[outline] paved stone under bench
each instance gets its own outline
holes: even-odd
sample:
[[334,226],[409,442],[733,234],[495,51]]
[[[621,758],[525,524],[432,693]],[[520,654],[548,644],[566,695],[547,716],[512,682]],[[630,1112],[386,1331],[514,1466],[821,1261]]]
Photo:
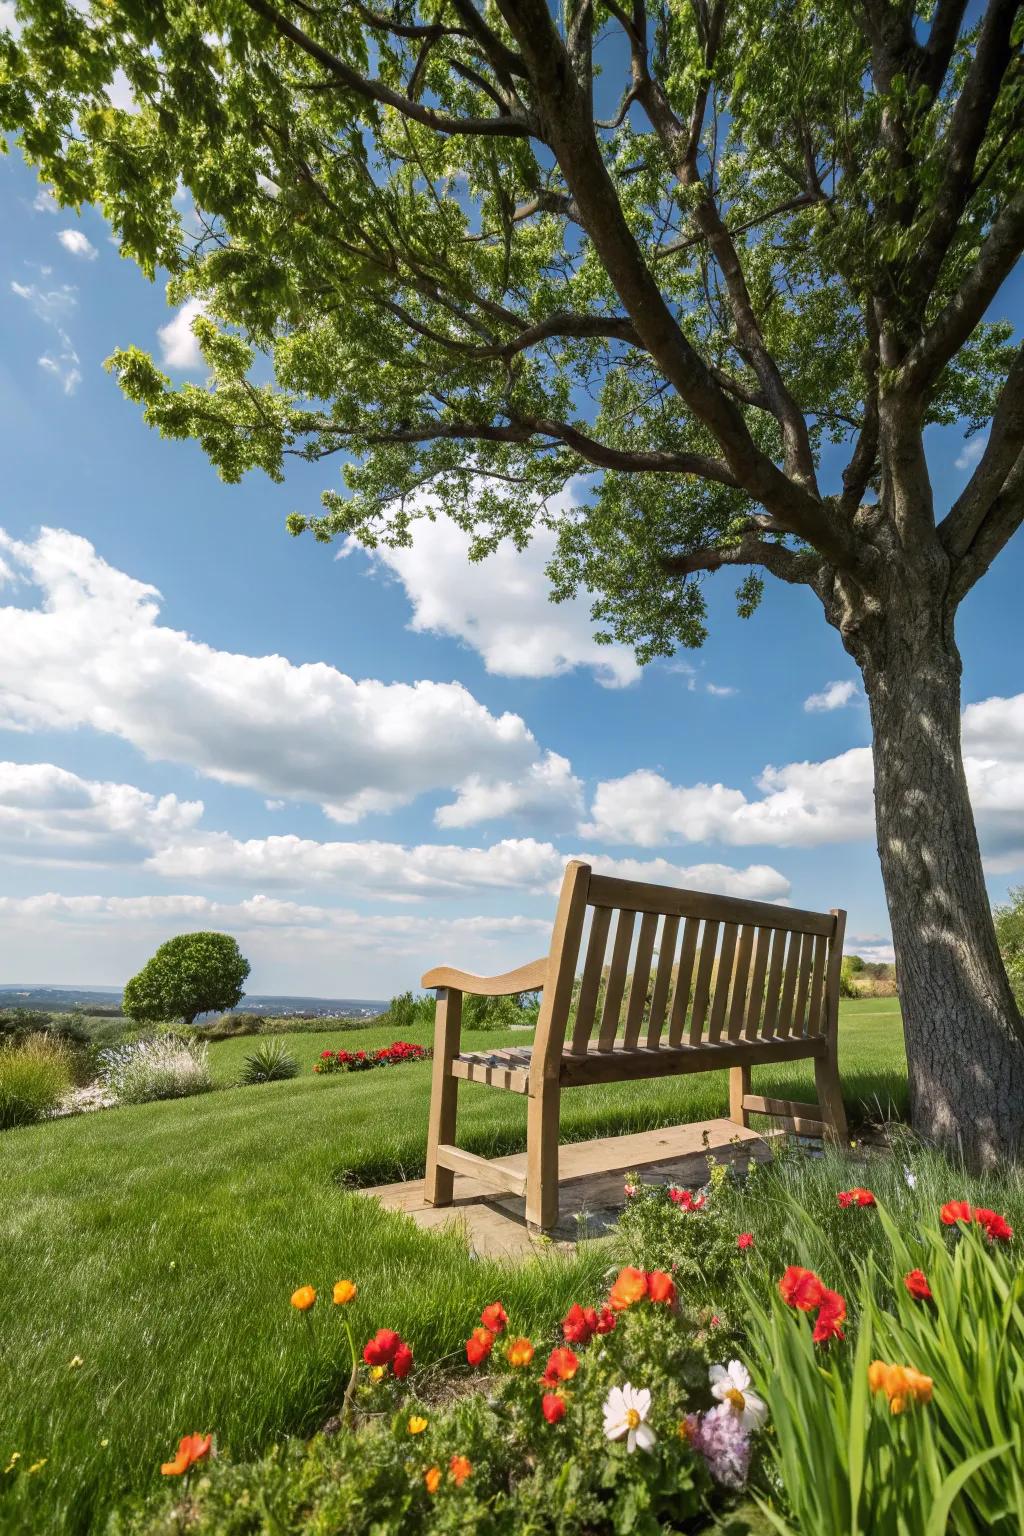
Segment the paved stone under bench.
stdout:
[[[770,1147],[763,1136],[723,1118],[565,1145],[560,1147],[560,1219],[557,1227],[544,1238],[528,1231],[522,1197],[497,1194],[469,1176],[455,1176],[453,1205],[433,1209],[424,1202],[422,1179],[363,1189],[357,1193],[378,1199],[386,1209],[406,1214],[422,1229],[439,1229],[451,1225],[460,1226],[473,1253],[486,1258],[524,1258],[552,1245],[565,1248],[584,1236],[595,1237],[613,1223],[625,1203],[624,1174],[636,1170],[644,1182],[696,1187],[706,1182],[708,1154],[720,1162],[745,1163],[770,1157]],[[526,1171],[526,1153],[503,1157],[502,1163]]]

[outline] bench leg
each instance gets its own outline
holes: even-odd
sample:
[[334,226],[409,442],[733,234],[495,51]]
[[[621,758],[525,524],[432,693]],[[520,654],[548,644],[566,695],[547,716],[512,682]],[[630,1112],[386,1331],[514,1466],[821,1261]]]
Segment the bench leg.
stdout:
[[556,1082],[544,1082],[538,1097],[530,1096],[528,1102],[528,1157],[526,1203],[526,1219],[529,1226],[547,1230],[556,1226],[559,1210],[559,1133],[560,1085]]
[[743,1109],[743,1098],[751,1092],[751,1069],[747,1065],[730,1068],[730,1118],[734,1123],[749,1129],[749,1111]]
[[439,988],[437,992],[431,1101],[429,1114],[424,1199],[431,1206],[451,1205],[453,1197],[454,1175],[452,1170],[440,1167],[437,1162],[436,1151],[439,1144],[455,1145],[458,1080],[451,1075],[451,1064],[460,1047],[462,993],[456,990]]
[[848,1143],[848,1129],[837,1062],[834,1055],[815,1059],[815,1078],[818,1101],[821,1108],[823,1121],[829,1128],[832,1137],[841,1147]]

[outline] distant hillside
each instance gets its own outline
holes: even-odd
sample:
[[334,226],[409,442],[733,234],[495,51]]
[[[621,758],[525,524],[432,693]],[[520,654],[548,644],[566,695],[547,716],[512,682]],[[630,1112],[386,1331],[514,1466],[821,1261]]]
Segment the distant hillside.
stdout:
[[[53,1012],[61,1012],[79,1008],[86,1012],[93,1008],[109,1009],[120,1006],[122,994],[120,989],[95,989],[63,987],[0,985],[0,1007],[21,1007]],[[380,1013],[387,1008],[387,1000],[285,996],[253,994],[244,997],[237,1011],[282,1016],[330,1016],[369,1017]]]

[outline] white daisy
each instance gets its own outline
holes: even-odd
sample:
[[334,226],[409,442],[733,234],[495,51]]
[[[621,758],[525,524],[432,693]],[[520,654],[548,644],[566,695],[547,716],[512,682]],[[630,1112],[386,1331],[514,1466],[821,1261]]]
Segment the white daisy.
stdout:
[[627,1451],[631,1453],[638,1447],[649,1452],[656,1442],[656,1435],[645,1421],[651,1407],[651,1392],[647,1389],[636,1389],[628,1382],[621,1387],[616,1386],[611,1388],[604,1404],[604,1433],[609,1440],[618,1440],[625,1436]]
[[749,1372],[741,1362],[732,1359],[727,1366],[717,1364],[711,1366],[709,1372],[712,1395],[720,1402],[729,1404],[735,1412],[744,1431],[749,1432],[759,1429],[767,1419],[767,1408],[763,1400],[750,1390],[751,1380]]

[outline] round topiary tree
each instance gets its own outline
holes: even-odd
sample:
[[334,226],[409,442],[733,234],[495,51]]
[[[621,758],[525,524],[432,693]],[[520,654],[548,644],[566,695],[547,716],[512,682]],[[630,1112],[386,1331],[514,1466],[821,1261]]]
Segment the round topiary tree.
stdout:
[[240,1001],[250,966],[231,935],[213,932],[197,932],[176,937],[161,945],[142,970],[127,983],[123,997],[123,1011],[134,1022],[180,1019],[190,1025],[200,1014],[232,1008]]

